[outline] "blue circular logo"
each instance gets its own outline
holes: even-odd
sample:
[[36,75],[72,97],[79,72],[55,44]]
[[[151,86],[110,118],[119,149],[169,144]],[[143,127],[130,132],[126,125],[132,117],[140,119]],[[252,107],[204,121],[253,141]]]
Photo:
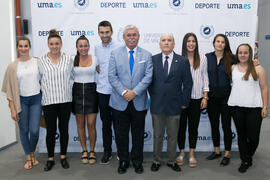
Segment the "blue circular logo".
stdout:
[[86,9],[84,8],[88,7],[89,3],[89,0],[74,0],[74,4],[76,8],[81,9]]
[[207,109],[204,109],[201,111],[200,122],[209,122],[208,114]]
[[236,139],[237,135],[235,132],[232,132],[232,138],[233,140]]
[[181,1],[179,0],[173,0],[173,5],[177,7],[181,5]]
[[124,30],[125,29],[121,28],[118,30],[117,37],[118,41],[120,42],[124,42],[123,37]]
[[144,134],[144,140],[145,142],[148,141],[152,139],[152,133],[149,131],[145,131]]
[[209,27],[205,27],[204,29],[203,27],[203,32],[205,35],[209,35],[211,33],[211,29]]
[[169,6],[174,10],[178,10],[182,8],[183,8],[184,4],[184,0],[169,0]]
[[60,136],[58,132],[55,134],[55,140],[58,140]]
[[214,31],[214,30],[213,26],[206,25],[202,25],[200,29],[200,33],[204,38],[209,39],[212,35],[213,37]]

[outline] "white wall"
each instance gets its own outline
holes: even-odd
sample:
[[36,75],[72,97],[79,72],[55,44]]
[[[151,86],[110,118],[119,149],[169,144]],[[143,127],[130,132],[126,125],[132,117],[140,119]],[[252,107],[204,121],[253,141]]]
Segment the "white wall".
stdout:
[[[15,58],[15,26],[14,5],[14,1],[12,0],[2,0],[1,3],[0,10],[1,14],[0,18],[1,26],[1,30],[0,37],[1,41],[0,50],[0,85],[2,85],[3,77],[8,64]],[[1,148],[10,144],[16,141],[16,136],[15,125],[14,121],[10,118],[10,113],[5,95],[5,94],[1,93],[0,98],[0,148]]]
[[270,35],[270,25],[269,21],[270,17],[270,1],[268,0],[260,0],[259,3],[258,15],[259,19],[259,24],[258,22],[259,27],[258,30],[259,30],[258,34],[259,46],[259,59],[261,63],[267,72],[268,76],[268,84],[270,87],[270,40],[265,40],[265,35]]
[[29,28],[28,26],[29,35],[25,35],[30,38],[31,34],[32,36],[31,20],[31,0],[21,0],[21,18],[23,19],[27,19],[28,21]]

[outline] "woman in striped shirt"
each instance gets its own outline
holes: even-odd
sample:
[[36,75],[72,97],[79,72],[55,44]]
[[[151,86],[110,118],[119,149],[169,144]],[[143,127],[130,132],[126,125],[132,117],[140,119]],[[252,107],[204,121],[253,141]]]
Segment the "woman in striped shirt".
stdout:
[[57,127],[57,118],[58,120],[58,126],[60,134],[60,146],[61,144],[60,153],[61,164],[64,169],[70,168],[66,159],[66,155],[68,143],[69,136],[68,132],[68,128],[72,104],[72,96],[73,74],[73,61],[71,57],[61,52],[62,42],[61,38],[56,30],[51,30],[48,39],[48,44],[49,52],[40,58],[39,66],[41,77],[42,102],[44,115],[46,123],[47,129],[46,142],[48,154],[48,160],[44,168],[44,171],[48,171],[51,170],[55,163],[54,158],[55,138]]
[[196,146],[198,134],[198,129],[200,118],[201,110],[206,108],[207,104],[209,87],[208,86],[209,82],[208,80],[207,65],[207,61],[205,55],[199,55],[199,51],[197,38],[194,33],[187,33],[184,37],[182,45],[182,55],[188,58],[190,65],[191,72],[193,81],[193,85],[190,103],[188,107],[182,111],[180,119],[178,137],[178,144],[180,151],[180,153],[176,160],[178,165],[182,165],[184,156],[185,143],[187,123],[188,123],[189,139],[189,145],[190,149],[189,156],[189,167],[197,167],[197,162],[195,158],[194,153]]

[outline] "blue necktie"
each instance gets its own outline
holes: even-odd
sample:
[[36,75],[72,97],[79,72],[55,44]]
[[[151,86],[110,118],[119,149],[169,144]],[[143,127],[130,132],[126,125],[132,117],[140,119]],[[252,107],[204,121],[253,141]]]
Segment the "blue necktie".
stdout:
[[130,75],[132,75],[133,68],[134,64],[134,56],[133,55],[134,51],[132,50],[129,51],[130,55],[129,59],[130,71]]
[[169,56],[166,56],[165,58],[164,67],[163,68],[165,77],[169,76],[168,75],[168,60]]

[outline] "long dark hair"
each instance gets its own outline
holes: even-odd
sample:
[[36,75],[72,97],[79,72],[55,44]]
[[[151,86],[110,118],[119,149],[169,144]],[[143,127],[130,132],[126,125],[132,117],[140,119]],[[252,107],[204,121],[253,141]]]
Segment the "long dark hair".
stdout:
[[238,54],[239,52],[239,48],[242,46],[247,46],[249,49],[248,67],[248,68],[243,78],[244,80],[248,80],[250,75],[250,73],[255,81],[259,80],[258,79],[258,76],[255,69],[252,58],[253,56],[253,52],[251,46],[249,44],[243,43],[245,44],[240,44],[237,49],[236,54],[236,59],[237,63],[241,62],[239,60]]
[[229,41],[226,35],[222,34],[217,34],[214,38],[213,42],[213,46],[215,42],[218,37],[223,37],[225,41],[225,46],[223,54],[223,57],[225,69],[226,74],[231,78],[231,65],[234,64],[235,64],[236,60],[235,61],[235,56],[233,55],[231,50]]
[[[78,50],[77,49],[77,53],[74,59],[74,66],[79,66],[80,58],[80,54]],[[77,48],[79,40],[86,40],[89,45],[89,40],[84,36],[86,35],[81,35],[76,41],[76,48]]]
[[195,69],[199,68],[200,64],[200,57],[199,52],[198,41],[196,35],[193,33],[188,33],[184,36],[182,44],[182,56],[188,57],[187,56],[187,44],[188,38],[192,36],[193,37],[194,37],[196,44],[195,50],[194,51],[194,55],[193,60],[194,58],[193,68]]

